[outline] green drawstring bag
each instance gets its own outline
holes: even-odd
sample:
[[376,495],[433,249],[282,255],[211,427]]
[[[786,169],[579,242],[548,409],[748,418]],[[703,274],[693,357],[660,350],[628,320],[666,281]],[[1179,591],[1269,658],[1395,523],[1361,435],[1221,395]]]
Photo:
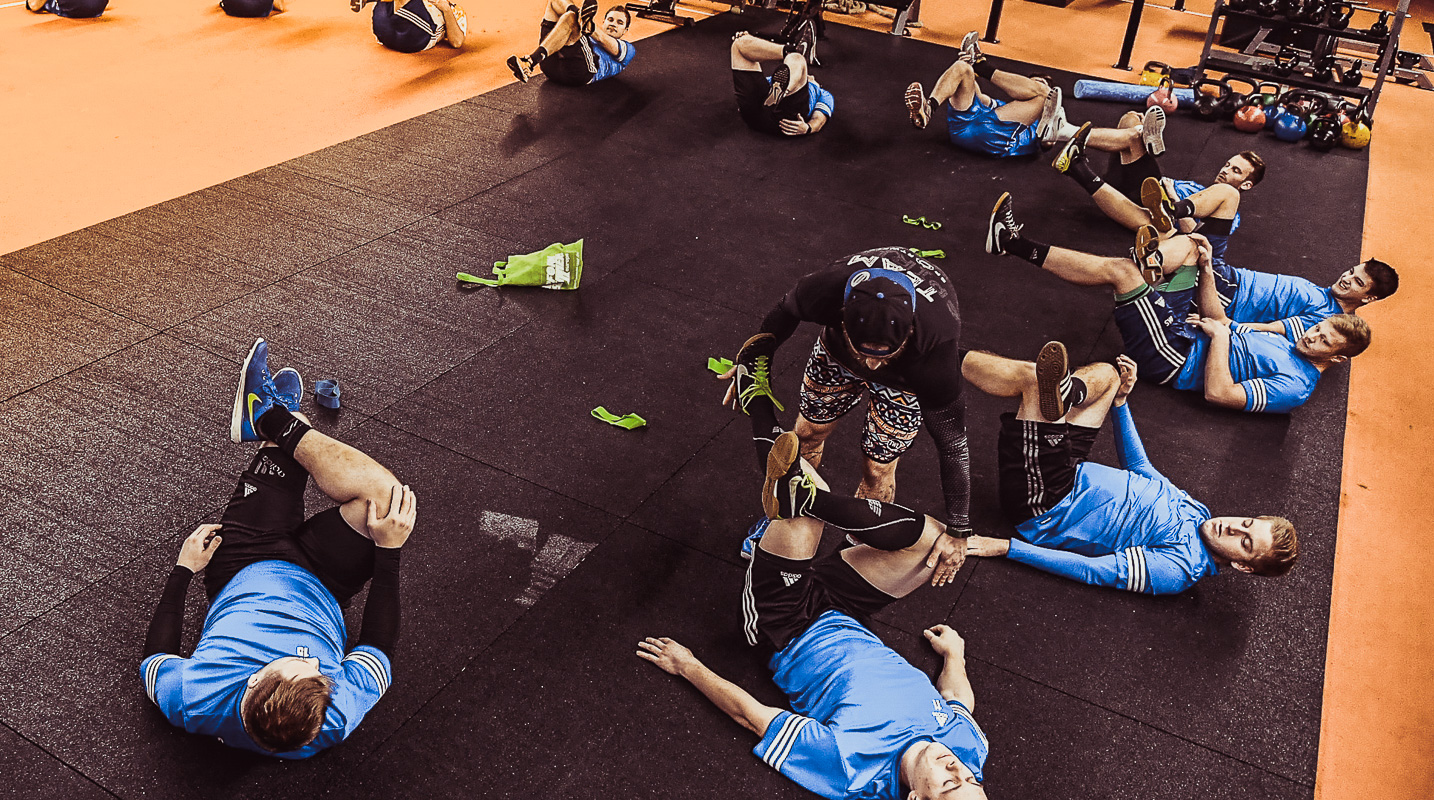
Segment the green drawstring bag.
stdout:
[[481,278],[465,273],[457,273],[457,279],[463,282],[491,286],[532,286],[557,290],[577,290],[581,279],[583,239],[571,244],[555,243],[535,253],[511,256],[508,260],[495,262],[493,270],[496,279]]

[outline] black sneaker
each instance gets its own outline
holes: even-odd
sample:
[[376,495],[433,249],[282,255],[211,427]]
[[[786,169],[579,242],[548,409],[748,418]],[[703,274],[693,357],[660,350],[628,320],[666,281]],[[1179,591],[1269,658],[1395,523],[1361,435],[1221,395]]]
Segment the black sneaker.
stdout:
[[1077,132],[1059,151],[1051,165],[1060,173],[1068,173],[1071,168],[1083,155],[1088,137],[1092,127],[1091,122],[1086,122],[1079,128]]
[[776,349],[776,337],[770,333],[758,333],[743,344],[734,360],[735,371],[733,381],[735,404],[744,414],[749,414],[748,407],[756,397],[767,397],[778,410],[785,410],[770,388],[771,359]]
[[814,481],[803,470],[800,455],[800,443],[796,433],[788,431],[779,436],[768,456],[766,473],[761,498],[764,511],[770,519],[786,519],[805,516],[813,504],[817,488]]
[[1011,194],[1005,191],[998,199],[991,215],[988,227],[988,234],[986,240],[986,252],[998,255],[1007,255],[1007,245],[1013,239],[1019,236],[1022,226],[1015,221]]
[[1055,422],[1065,415],[1068,409],[1066,404],[1065,391],[1069,387],[1068,364],[1068,357],[1066,349],[1060,341],[1052,341],[1045,344],[1039,354],[1035,363],[1038,394],[1041,415],[1046,421]]
[[579,10],[578,14],[578,18],[580,30],[583,36],[591,36],[595,30],[595,20],[598,8],[597,0],[584,0],[583,4]]
[[806,62],[811,62],[815,47],[815,33],[814,26],[809,20],[805,20],[799,25],[787,44],[784,48],[784,53],[799,53]]
[[516,55],[508,58],[506,64],[520,82],[527,83],[534,72],[534,65],[527,57]]
[[764,102],[764,106],[776,106],[786,95],[786,88],[791,78],[789,67],[784,64],[776,69],[771,78],[771,86],[767,97]]

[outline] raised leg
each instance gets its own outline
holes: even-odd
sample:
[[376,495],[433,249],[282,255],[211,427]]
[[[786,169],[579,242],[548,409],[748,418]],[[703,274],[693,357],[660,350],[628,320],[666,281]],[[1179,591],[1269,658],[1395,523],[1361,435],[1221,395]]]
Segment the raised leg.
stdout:
[[942,74],[933,88],[931,99],[937,108],[949,100],[953,107],[959,110],[969,109],[974,101],[982,99],[978,86],[974,69],[970,64],[963,61],[957,61]]
[[367,523],[368,504],[372,503],[379,518],[388,514],[393,487],[401,484],[391,472],[367,455],[353,447],[315,430],[309,430],[299,441],[294,451],[294,458],[309,472],[319,489],[336,502],[341,503],[341,513],[353,529],[368,537]]

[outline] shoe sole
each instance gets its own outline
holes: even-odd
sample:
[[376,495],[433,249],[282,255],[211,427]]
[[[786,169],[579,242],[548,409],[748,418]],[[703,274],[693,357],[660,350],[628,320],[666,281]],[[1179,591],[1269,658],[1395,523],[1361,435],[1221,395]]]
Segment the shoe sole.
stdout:
[[959,51],[962,57],[968,59],[968,63],[973,63],[982,56],[978,46],[979,34],[975,30],[965,35],[962,40]]
[[517,56],[512,56],[506,61],[507,65],[515,76],[516,79],[523,83],[529,82],[529,75],[522,69]]
[[1010,201],[1010,192],[1004,192],[998,199],[990,217],[986,241],[986,252],[997,255],[1004,255],[1004,251],[999,248],[996,233],[997,218],[1000,214],[1003,205]]
[[1050,130],[1062,105],[1062,90],[1057,87],[1052,87],[1052,90],[1048,93],[1037,128],[1037,135],[1043,145],[1049,147],[1052,142]]
[[771,519],[780,519],[778,498],[776,494],[776,486],[800,455],[800,441],[794,432],[787,431],[778,437],[768,455],[762,497],[763,512]]
[[1036,360],[1036,374],[1040,411],[1044,419],[1049,422],[1055,422],[1065,415],[1067,411],[1059,386],[1068,374],[1068,354],[1063,344],[1058,341],[1051,341],[1044,345]]
[[1166,116],[1164,110],[1157,107],[1153,107],[1145,113],[1142,123],[1142,140],[1147,152],[1155,156],[1161,155],[1165,150],[1163,138],[1163,131],[1166,121]]
[[242,428],[245,411],[245,395],[244,390],[246,381],[247,371],[259,346],[265,342],[259,337],[251,347],[242,363],[231,416],[230,438],[235,444],[242,443]]
[[595,30],[595,19],[598,8],[598,4],[596,0],[585,0],[579,11],[578,17],[582,35],[587,36],[591,36]]
[[907,87],[904,97],[905,103],[908,109],[912,124],[918,129],[925,129],[929,122],[929,115],[923,87],[919,82],[914,82]]
[[1153,226],[1146,225],[1140,227],[1136,233],[1136,242],[1135,249],[1137,257],[1136,261],[1143,280],[1152,288],[1164,281],[1164,273],[1161,264],[1157,263],[1152,264],[1149,260],[1153,254],[1158,253],[1159,238]]
[[1175,226],[1175,221],[1166,210],[1166,203],[1170,201],[1162,183],[1156,178],[1151,176],[1142,181],[1141,192],[1142,204],[1151,217],[1152,223],[1158,232],[1165,233],[1172,231]]
[[1082,125],[1075,136],[1060,149],[1056,157],[1052,162],[1053,167],[1062,173],[1066,173],[1077,159],[1081,156],[1085,147],[1085,142],[1091,128],[1091,123],[1087,122]]

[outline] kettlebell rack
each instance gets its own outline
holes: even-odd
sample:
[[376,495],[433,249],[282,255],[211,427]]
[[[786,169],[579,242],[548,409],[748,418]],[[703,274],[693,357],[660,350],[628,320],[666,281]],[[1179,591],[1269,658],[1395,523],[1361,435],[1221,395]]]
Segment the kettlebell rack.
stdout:
[[[1272,0],[1253,0],[1265,4],[1270,13],[1230,8],[1225,0],[1217,0],[1198,66],[1200,76],[1215,72],[1258,81],[1273,81],[1291,87],[1351,98],[1360,103],[1365,121],[1372,125],[1374,111],[1383,85],[1393,69],[1400,35],[1411,0],[1400,0],[1397,10],[1384,16],[1370,30],[1331,26],[1325,22],[1306,22],[1296,18],[1306,4],[1324,0],[1285,0],[1279,4],[1280,12],[1273,11]],[[1314,74],[1322,63],[1329,70],[1342,40],[1360,44],[1362,50],[1373,50],[1377,55],[1372,85],[1347,85],[1337,80],[1317,80]],[[1259,29],[1253,40],[1243,50],[1236,52],[1212,49],[1226,20],[1242,20]],[[1314,39],[1313,48],[1296,48],[1290,43],[1300,36]],[[1370,11],[1378,10],[1355,4],[1354,8]]]

